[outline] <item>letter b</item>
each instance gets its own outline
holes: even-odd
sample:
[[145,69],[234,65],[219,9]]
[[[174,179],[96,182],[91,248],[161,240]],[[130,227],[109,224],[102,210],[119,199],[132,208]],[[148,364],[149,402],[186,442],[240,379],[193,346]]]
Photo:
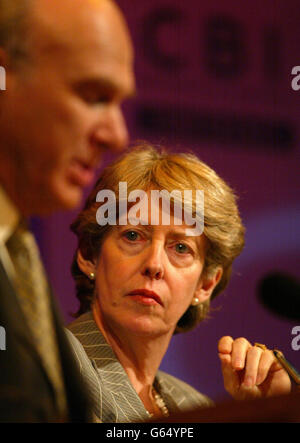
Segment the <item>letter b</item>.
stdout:
[[211,73],[220,78],[233,78],[241,75],[245,67],[246,60],[245,62],[246,55],[243,29],[239,23],[229,16],[221,15],[217,15],[209,18],[206,25],[205,37],[206,45],[206,66]]

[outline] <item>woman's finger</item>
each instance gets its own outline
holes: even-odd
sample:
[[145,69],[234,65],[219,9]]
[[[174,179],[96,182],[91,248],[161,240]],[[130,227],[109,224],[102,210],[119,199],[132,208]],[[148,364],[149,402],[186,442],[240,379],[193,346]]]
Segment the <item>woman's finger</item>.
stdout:
[[233,341],[234,341],[232,337],[230,336],[224,336],[219,340],[218,345],[218,352],[220,353],[227,354],[231,354],[232,350]]
[[239,370],[244,369],[246,361],[246,357],[248,349],[252,346],[251,345],[248,340],[244,339],[246,338],[241,337],[234,340],[232,347],[232,358],[231,363],[233,368],[237,370]]
[[224,382],[224,386],[227,392],[233,396],[236,396],[236,393],[239,389],[239,379],[238,375],[231,365],[231,354],[219,353],[219,358],[220,358],[223,377]]
[[246,356],[245,368],[245,372],[244,376],[243,385],[248,388],[255,386],[257,383],[258,369],[259,371],[260,361],[262,356],[265,351],[264,352],[261,348],[254,346],[252,346],[248,348]]
[[267,350],[262,353],[259,364],[256,381],[256,384],[259,385],[264,382],[269,374],[270,370],[275,371],[273,370],[280,369],[280,365],[276,364],[276,360],[271,350]]

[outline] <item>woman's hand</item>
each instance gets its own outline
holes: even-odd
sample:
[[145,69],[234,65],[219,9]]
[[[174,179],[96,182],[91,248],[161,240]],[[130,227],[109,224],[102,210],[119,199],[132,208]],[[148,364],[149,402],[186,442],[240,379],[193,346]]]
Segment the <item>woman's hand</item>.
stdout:
[[291,389],[291,382],[289,376],[277,361],[271,350],[264,350],[259,347],[251,345],[247,339],[243,338],[232,339],[232,337],[226,336],[221,338],[218,344],[219,357],[221,361],[224,384],[226,391],[237,400],[241,400],[253,398],[263,398],[278,395],[288,394]]

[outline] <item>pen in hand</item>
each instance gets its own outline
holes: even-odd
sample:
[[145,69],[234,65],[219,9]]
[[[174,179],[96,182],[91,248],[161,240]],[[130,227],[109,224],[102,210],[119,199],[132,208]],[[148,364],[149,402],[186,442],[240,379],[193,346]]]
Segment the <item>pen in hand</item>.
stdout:
[[273,353],[275,357],[281,365],[286,371],[289,375],[292,380],[298,385],[298,390],[300,387],[300,375],[299,373],[284,356],[282,352],[279,350],[275,349],[274,348]]

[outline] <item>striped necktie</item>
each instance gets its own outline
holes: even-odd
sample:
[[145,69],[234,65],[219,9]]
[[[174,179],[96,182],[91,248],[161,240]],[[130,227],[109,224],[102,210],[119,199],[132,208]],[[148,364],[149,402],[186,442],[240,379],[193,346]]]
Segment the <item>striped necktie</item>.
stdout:
[[19,225],[14,233],[7,242],[7,248],[11,257],[15,270],[15,281],[16,291],[29,328],[32,334],[36,347],[48,376],[51,381],[55,391],[58,411],[58,419],[66,416],[66,398],[61,365],[59,355],[57,342],[50,303],[50,292],[44,269],[41,261],[38,248],[32,233],[22,225]]

